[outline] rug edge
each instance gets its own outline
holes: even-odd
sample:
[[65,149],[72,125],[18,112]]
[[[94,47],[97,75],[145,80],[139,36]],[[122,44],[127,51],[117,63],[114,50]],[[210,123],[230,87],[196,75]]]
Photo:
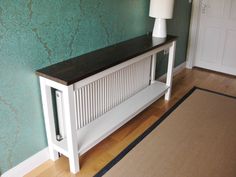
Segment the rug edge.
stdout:
[[190,96],[194,91],[198,89],[201,90],[216,94],[232,98],[236,99],[236,96],[229,95],[214,91],[199,87],[195,86],[191,89],[180,99],[169,109],[155,122],[140,135],[124,149],[113,159],[107,164],[97,173],[93,176],[96,177],[101,177],[106,173],[127,154],[137,145],[149,134],[165,120],[174,110]]

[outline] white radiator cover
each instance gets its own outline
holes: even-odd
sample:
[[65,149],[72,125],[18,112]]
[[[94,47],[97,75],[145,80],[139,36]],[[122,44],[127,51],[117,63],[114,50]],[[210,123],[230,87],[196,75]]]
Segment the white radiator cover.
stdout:
[[[79,157],[130,120],[139,113],[165,94],[165,101],[170,99],[175,52],[176,40],[166,42],[161,40],[160,45],[141,54],[131,59],[125,61],[116,65],[113,65],[102,71],[68,85],[60,83],[56,79],[49,79],[43,76],[39,76],[44,115],[49,148],[50,158],[54,161],[58,159],[58,152],[69,158],[70,170],[74,174],[78,172],[80,168],[79,163]],[[60,103],[63,110],[63,120],[58,122],[64,122],[65,136],[58,142],[55,127],[55,116],[53,110],[52,88],[61,91],[61,99],[57,101]],[[169,49],[167,76],[166,83],[159,82],[155,79],[156,63],[156,53]],[[45,72],[38,72],[43,75]],[[55,78],[47,74],[46,76]],[[62,134],[61,129],[59,132]],[[153,42],[155,42],[152,37]]]
[[75,90],[75,100],[76,110],[77,130],[83,127],[98,118],[102,115],[118,105],[138,92],[143,89],[147,87],[150,83],[150,78],[151,56],[145,59],[132,64],[115,72],[109,74],[102,78],[101,78]]

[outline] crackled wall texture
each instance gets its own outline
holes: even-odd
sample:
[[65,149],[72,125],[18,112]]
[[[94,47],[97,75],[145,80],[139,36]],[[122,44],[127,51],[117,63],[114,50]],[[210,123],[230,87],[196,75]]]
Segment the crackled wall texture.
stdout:
[[[0,173],[6,171],[47,146],[40,97],[39,84],[36,75],[34,74],[35,70],[49,65],[96,49],[141,35],[151,31],[153,24],[153,20],[148,17],[149,0],[0,0]],[[177,64],[183,62],[185,58],[186,48],[186,31],[181,32],[181,25],[187,25],[187,22],[180,22],[187,19],[180,6],[177,13],[179,16],[170,32],[174,33],[177,28],[177,34],[180,32],[184,40],[179,42],[182,47],[177,55]],[[178,3],[186,4],[186,0],[177,0]],[[163,71],[161,64],[159,68]],[[184,8],[188,7],[185,4]]]

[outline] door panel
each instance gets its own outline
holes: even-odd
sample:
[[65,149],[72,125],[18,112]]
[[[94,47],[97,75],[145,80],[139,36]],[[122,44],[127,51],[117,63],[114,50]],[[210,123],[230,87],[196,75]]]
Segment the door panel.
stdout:
[[235,41],[236,37],[236,30],[233,31],[231,30],[227,32],[226,38],[225,47],[222,63],[224,66],[231,67],[235,67],[236,69],[236,39]]
[[199,30],[197,42],[197,50],[194,65],[205,68],[230,74],[236,75],[236,0],[200,0],[201,4],[200,18],[199,25]]
[[229,19],[232,20],[236,20],[236,1],[235,0],[231,0],[230,4],[229,15],[230,13]]
[[[206,8],[205,11],[208,17],[221,18],[223,17],[224,13],[224,0],[205,0],[205,2],[204,2],[203,0],[202,5],[207,7],[205,7]],[[202,8],[204,9],[204,8],[203,6]],[[203,3],[207,3],[205,4]]]
[[207,28],[204,34],[204,38],[202,40],[202,52],[201,56],[202,60],[206,61],[207,62],[216,62],[215,59],[217,58],[218,54],[218,52],[215,52],[219,50],[219,46],[221,30],[220,30],[216,28]]

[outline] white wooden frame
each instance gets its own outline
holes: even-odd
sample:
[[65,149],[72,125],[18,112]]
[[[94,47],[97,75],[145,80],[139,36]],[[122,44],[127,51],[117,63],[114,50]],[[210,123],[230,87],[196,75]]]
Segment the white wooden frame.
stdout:
[[[50,159],[54,161],[58,159],[58,152],[69,158],[70,170],[73,174],[79,172],[79,156],[87,151],[109,135],[132,118],[159,98],[164,95],[166,100],[170,99],[175,55],[176,41],[174,41],[158,48],[143,54],[139,56],[103,71],[80,81],[74,84],[67,86],[40,76],[40,83],[42,100],[45,122],[48,142],[50,157]],[[152,64],[150,74],[150,86],[141,91],[112,110],[106,113],[93,123],[87,125],[80,130],[76,130],[75,104],[74,97],[75,99],[74,91],[79,88],[93,81],[103,77],[124,67],[148,57],[148,56],[152,56]],[[64,107],[66,134],[66,138],[61,141],[56,141],[55,125],[53,112],[51,88],[59,90],[62,92]],[[167,75],[166,83],[162,83],[155,80],[156,66],[156,53],[169,49],[169,53]],[[115,116],[117,113],[122,119],[118,121],[113,121],[108,124],[114,124],[109,127],[103,127],[102,123],[96,123],[98,122],[107,119],[113,112]],[[83,135],[87,133],[88,129],[92,132],[97,125],[101,127],[105,130],[100,136],[95,132],[87,142],[84,140]],[[132,105],[127,110],[127,105]]]
[[190,69],[194,66],[194,63],[196,55],[197,42],[199,29],[199,25],[200,9],[201,9],[200,6],[201,0],[193,0],[192,3],[191,21],[190,24],[189,38],[187,54],[187,58],[186,67]]

